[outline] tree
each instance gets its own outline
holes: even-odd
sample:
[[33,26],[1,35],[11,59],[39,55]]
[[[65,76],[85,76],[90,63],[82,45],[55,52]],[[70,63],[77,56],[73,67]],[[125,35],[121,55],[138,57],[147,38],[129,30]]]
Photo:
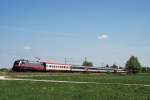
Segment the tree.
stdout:
[[126,67],[125,65],[126,70],[130,73],[136,73],[140,71],[141,67],[141,65],[137,57],[133,56],[132,55],[126,63]]
[[118,69],[118,66],[115,64],[114,63],[111,67],[111,68]]
[[84,61],[82,65],[82,66],[86,66],[91,67],[93,66],[93,63],[92,62]]
[[104,67],[109,68],[109,65],[108,64]]
[[142,67],[141,70],[143,72],[150,72],[150,68],[148,67]]
[[10,70],[6,68],[1,68],[0,71],[3,72],[8,72]]
[[147,72],[147,67],[142,67],[141,70],[143,72]]
[[85,66],[86,71],[88,71],[88,67],[92,67],[93,65],[93,63],[85,60],[82,65],[83,66]]

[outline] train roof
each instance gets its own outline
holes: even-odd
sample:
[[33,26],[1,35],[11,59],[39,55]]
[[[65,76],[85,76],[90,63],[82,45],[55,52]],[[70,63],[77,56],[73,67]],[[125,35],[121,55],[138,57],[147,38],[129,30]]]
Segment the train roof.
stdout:
[[53,64],[62,65],[66,65],[69,66],[67,65],[71,66],[71,64],[65,64],[52,61],[34,61],[23,59],[19,59],[15,61],[19,61],[31,63],[40,63]]
[[22,59],[19,59],[14,62],[16,62],[23,61],[21,62],[28,63],[32,63],[39,64],[44,63],[39,61],[34,61]]
[[44,62],[47,64],[52,64],[63,65],[72,65],[70,64],[66,64],[54,62]]

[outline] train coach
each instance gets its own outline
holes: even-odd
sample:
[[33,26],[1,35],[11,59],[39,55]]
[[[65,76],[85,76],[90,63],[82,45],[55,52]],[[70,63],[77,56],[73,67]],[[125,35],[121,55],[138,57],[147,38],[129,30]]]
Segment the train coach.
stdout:
[[46,62],[46,71],[70,71],[72,66],[73,65],[68,64],[54,63]]

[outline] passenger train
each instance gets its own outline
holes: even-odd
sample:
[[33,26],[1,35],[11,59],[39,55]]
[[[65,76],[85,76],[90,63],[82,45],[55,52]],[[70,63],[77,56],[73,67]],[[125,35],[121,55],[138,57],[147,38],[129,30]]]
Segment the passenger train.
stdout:
[[21,59],[20,60],[16,60],[14,63],[13,67],[12,68],[13,71],[19,72],[34,71],[41,71],[45,72],[48,71],[46,72],[55,71],[71,72],[94,72],[98,73],[102,72],[103,73],[110,72],[114,73],[113,72],[123,73],[126,72],[122,69],[105,68],[97,67],[88,67],[77,65],[65,64],[50,62],[46,62],[32,61]]

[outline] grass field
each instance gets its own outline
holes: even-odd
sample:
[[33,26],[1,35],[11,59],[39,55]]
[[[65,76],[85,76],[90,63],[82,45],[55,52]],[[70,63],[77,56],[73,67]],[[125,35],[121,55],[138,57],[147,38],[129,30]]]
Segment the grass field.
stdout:
[[[110,84],[83,84],[63,83],[56,83],[42,82],[22,81],[9,81],[1,80],[0,83],[0,100],[150,100],[150,86],[147,87],[138,85],[132,85]],[[76,81],[89,82],[110,83],[118,83],[137,84],[150,84],[150,74],[127,75],[123,75],[103,74],[80,74],[60,73],[52,73],[54,74],[44,73],[4,73],[10,77],[26,78],[35,79],[42,80],[40,79],[51,80]],[[43,75],[41,76],[36,76],[38,75]]]

